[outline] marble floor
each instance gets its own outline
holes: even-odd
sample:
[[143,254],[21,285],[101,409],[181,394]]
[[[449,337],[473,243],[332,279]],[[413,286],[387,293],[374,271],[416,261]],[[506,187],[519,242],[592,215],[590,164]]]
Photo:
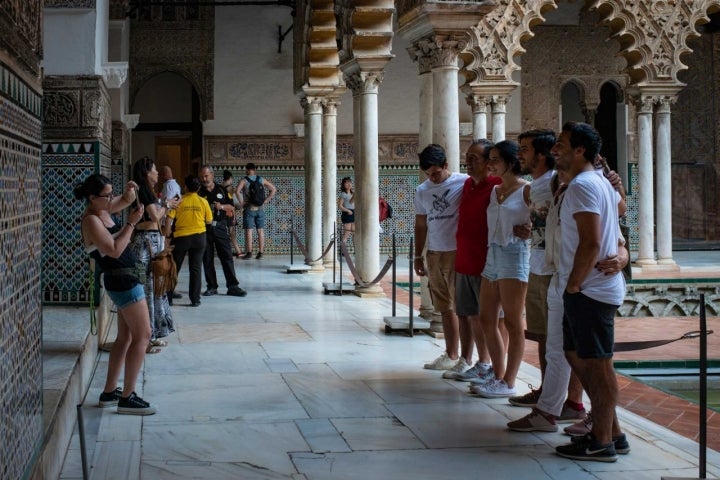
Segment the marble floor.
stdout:
[[[261,260],[236,261],[236,271],[248,297],[204,296],[201,308],[187,308],[187,276],[181,271],[179,290],[185,298],[175,301],[173,312],[177,329],[161,353],[147,356],[138,393],[158,406],[158,414],[146,417],[125,416],[95,406],[105,377],[107,354],[102,354],[83,408],[89,475],[91,479],[394,479],[502,478],[521,479],[653,479],[698,476],[698,444],[623,408],[618,412],[633,450],[613,464],[571,461],[554,455],[554,447],[569,440],[560,433],[512,433],[505,424],[527,413],[525,409],[510,406],[505,399],[489,400],[468,396],[466,383],[440,379],[440,372],[424,370],[422,364],[443,352],[443,340],[424,335],[384,334],[383,317],[392,314],[390,298],[359,298],[353,295],[324,295],[322,283],[332,280],[332,274],[286,274],[283,268],[289,258],[269,256]],[[82,479],[80,443],[76,430],[60,478]],[[539,370],[524,362],[516,385],[539,384]],[[708,451],[708,477],[720,477],[720,453]],[[397,305],[397,315],[407,315],[407,306]]]

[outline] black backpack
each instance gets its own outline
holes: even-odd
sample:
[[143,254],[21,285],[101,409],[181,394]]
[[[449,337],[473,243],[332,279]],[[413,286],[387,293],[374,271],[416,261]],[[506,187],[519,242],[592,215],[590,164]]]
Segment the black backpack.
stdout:
[[261,206],[265,203],[266,195],[262,180],[260,176],[256,176],[256,178],[253,182],[247,175],[245,178],[248,183],[247,189],[248,195],[248,201],[250,205],[255,206]]

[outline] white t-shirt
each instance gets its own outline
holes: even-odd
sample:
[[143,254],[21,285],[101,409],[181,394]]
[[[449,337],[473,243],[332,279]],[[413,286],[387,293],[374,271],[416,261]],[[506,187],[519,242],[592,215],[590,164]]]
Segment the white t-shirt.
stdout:
[[[569,184],[560,209],[561,243],[560,262],[559,266],[560,284],[565,289],[573,265],[575,255],[579,242],[579,237],[574,215],[581,212],[590,212],[599,215],[601,235],[599,256],[593,262],[617,254],[618,242],[620,235],[618,220],[618,195],[606,178],[592,170],[577,175]],[[607,276],[594,267],[579,287],[583,294],[597,301],[613,305],[623,304],[626,288],[624,278],[621,272]]]
[[415,214],[427,216],[427,227],[426,248],[431,251],[456,251],[456,234],[458,219],[458,212],[464,184],[469,175],[457,173],[452,173],[445,181],[439,184],[435,184],[428,179],[417,187],[414,202]]
[[532,224],[530,258],[530,272],[536,275],[552,275],[553,269],[547,267],[545,260],[545,236],[546,220],[549,210],[553,203],[553,196],[551,190],[551,179],[555,173],[554,170],[550,170],[537,179],[532,180],[530,194],[530,216]]
[[180,198],[182,194],[180,187],[175,179],[170,179],[163,183],[162,196],[163,199],[168,199]]

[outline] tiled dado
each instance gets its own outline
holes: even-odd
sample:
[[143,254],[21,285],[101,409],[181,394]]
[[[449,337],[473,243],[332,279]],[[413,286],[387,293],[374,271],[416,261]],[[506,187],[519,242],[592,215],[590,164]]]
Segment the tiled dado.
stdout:
[[42,378],[41,349],[42,315],[37,286],[40,282],[41,262],[40,136],[41,130],[39,85],[34,89],[18,77],[5,65],[0,63],[0,220],[0,292],[0,405],[4,406],[0,425],[0,478],[23,478],[42,442]]
[[[258,165],[258,174],[268,178],[278,189],[276,196],[266,208],[266,252],[277,254],[290,254],[290,230],[294,227],[299,233],[300,238],[304,238],[304,210],[305,206],[304,169],[304,138],[287,136],[260,137],[256,136],[208,136],[204,138],[206,163],[213,167],[217,182],[222,181],[222,170],[231,170],[236,183],[244,176],[244,167],[249,161]],[[395,233],[397,246],[400,251],[407,251],[411,239],[414,235],[414,217],[413,202],[414,192],[419,182],[417,135],[380,135],[379,140],[379,194],[389,202],[393,209],[393,216],[381,224],[383,231],[380,238],[381,252],[390,254],[392,246],[392,234]],[[346,176],[353,177],[353,136],[340,135],[337,141],[337,161],[338,165],[336,184],[339,190],[340,180]],[[241,246],[243,242],[243,229],[237,228],[236,232]],[[338,211],[337,223],[340,227],[340,216]],[[323,239],[323,244],[327,244],[330,239]]]
[[[293,228],[298,232],[300,238],[304,238],[305,233],[304,214],[305,203],[304,174],[302,168],[289,166],[266,165],[259,167],[258,173],[261,177],[265,177],[277,187],[277,194],[265,208],[266,215],[265,236],[265,252],[271,254],[290,254],[290,233]],[[390,253],[392,249],[392,234],[395,233],[398,251],[407,251],[410,239],[414,236],[414,221],[413,198],[419,179],[416,167],[382,166],[380,170],[379,193],[389,202],[393,209],[393,216],[381,223],[383,231],[380,237],[381,252]],[[237,183],[245,174],[244,169],[237,166],[215,165],[214,170],[217,184],[221,182],[223,170],[230,170]],[[352,167],[339,165],[336,182],[339,188],[340,180],[346,176],[353,177]],[[236,233],[240,246],[244,244],[242,228],[237,228]],[[339,210],[336,224],[341,227]],[[295,244],[294,253],[299,254],[299,249]],[[328,239],[323,239],[323,244],[327,245]]]
[[42,239],[43,249],[42,299],[45,304],[87,303],[89,299],[88,258],[82,246],[80,234],[79,220],[86,203],[74,199],[73,188],[89,175],[98,172],[111,178],[109,148],[98,141],[68,143],[48,142],[42,144],[43,186],[42,192],[43,220]]

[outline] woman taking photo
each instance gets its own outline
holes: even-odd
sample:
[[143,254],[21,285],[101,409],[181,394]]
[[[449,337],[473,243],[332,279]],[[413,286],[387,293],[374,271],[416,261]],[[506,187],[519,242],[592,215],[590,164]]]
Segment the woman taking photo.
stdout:
[[149,266],[153,256],[165,249],[165,239],[160,229],[161,221],[168,211],[177,207],[179,201],[175,199],[159,200],[155,192],[155,188],[158,182],[158,172],[154,163],[149,157],[143,157],[134,164],[133,171],[133,180],[138,186],[138,200],[144,207],[144,212],[141,221],[136,225],[132,245],[133,251],[138,260],[146,267],[147,279],[145,283],[145,294],[147,298],[152,335],[148,349],[148,353],[158,353],[161,347],[169,345],[166,341],[161,339],[175,331],[167,293],[160,296],[154,295],[154,281],[151,275]]
[[341,240],[344,244],[350,236],[354,233],[354,211],[355,207],[354,202],[354,193],[352,181],[350,177],[344,177],[341,182],[340,192],[338,202],[338,207],[341,211],[341,220],[343,227],[343,234]]
[[[79,200],[84,199],[87,203],[81,222],[82,238],[86,249],[103,273],[103,282],[108,295],[117,307],[117,336],[110,353],[105,386],[99,400],[99,407],[117,406],[117,414],[151,415],[156,412],[156,408],[136,395],[135,388],[138,376],[143,363],[151,332],[145,295],[141,280],[142,272],[138,272],[136,258],[129,246],[132,233],[137,223],[143,217],[144,209],[142,205],[137,206],[129,213],[127,223],[121,226],[116,224],[111,214],[119,212],[133,203],[136,197],[137,185],[129,181],[122,196],[114,197],[110,180],[103,175],[93,174],[74,188],[74,196]],[[117,387],[120,372],[124,365],[124,381],[122,389]]]

